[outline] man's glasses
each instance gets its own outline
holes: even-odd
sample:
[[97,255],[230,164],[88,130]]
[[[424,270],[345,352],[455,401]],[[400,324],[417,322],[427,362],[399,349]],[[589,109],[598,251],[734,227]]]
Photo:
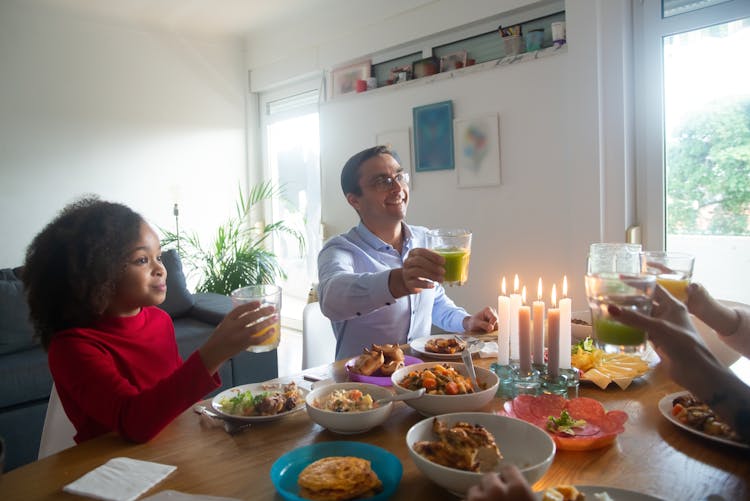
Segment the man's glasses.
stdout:
[[380,192],[384,192],[392,190],[395,182],[402,186],[407,186],[409,182],[410,178],[409,174],[405,172],[400,172],[393,176],[385,176],[385,175],[377,177],[370,185]]

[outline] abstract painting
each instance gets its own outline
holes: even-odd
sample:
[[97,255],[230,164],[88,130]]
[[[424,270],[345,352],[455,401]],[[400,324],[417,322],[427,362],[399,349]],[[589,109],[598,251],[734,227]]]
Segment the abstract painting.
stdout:
[[456,144],[456,162],[457,184],[461,188],[472,187],[479,187],[497,185],[501,183],[498,114],[491,114],[467,119],[454,120],[454,133]]

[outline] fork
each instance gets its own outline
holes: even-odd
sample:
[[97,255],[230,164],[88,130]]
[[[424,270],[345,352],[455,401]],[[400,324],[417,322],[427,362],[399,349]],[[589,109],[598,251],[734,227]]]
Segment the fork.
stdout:
[[251,423],[241,422],[236,421],[225,418],[209,409],[205,405],[197,404],[192,409],[197,413],[203,415],[211,419],[221,420],[224,428],[224,429],[228,434],[233,435],[245,430],[251,426]]

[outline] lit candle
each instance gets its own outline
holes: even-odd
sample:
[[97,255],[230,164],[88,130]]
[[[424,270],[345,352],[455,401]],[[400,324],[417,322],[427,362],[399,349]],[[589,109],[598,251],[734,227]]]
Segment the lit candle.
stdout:
[[556,307],[556,285],[553,283],[551,295],[551,307],[547,310],[548,328],[548,372],[552,378],[557,378],[559,374],[560,358],[560,309]]
[[526,288],[524,285],[522,293],[522,300],[518,310],[519,340],[520,374],[523,378],[531,374],[531,359],[530,316],[531,314],[530,307],[525,305],[526,293]]
[[517,361],[519,357],[519,332],[518,313],[521,302],[521,296],[518,292],[519,280],[517,273],[514,278],[514,293],[510,295],[510,360]]
[[542,279],[539,277],[538,286],[538,291],[537,300],[533,302],[533,363],[539,365],[544,365],[544,328],[545,304],[542,299]]
[[501,294],[498,298],[498,355],[497,364],[505,366],[509,364],[509,350],[510,328],[510,299],[506,294],[506,280],[503,276],[501,287]]
[[560,314],[560,318],[559,322],[560,326],[559,342],[561,348],[559,364],[561,369],[571,369],[571,318],[572,314],[571,309],[572,304],[571,299],[567,297],[568,287],[567,280],[567,276],[564,276],[562,288],[562,298],[559,303]]

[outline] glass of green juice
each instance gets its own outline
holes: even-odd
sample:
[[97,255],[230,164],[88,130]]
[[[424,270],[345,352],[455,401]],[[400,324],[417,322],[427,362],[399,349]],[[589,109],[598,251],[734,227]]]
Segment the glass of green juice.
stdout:
[[431,250],[439,254],[445,258],[445,276],[443,284],[450,286],[456,285],[460,286],[467,282],[471,250],[471,244],[472,234],[469,230],[463,229],[435,229],[427,231],[426,238],[426,247]]
[[632,327],[618,322],[608,314],[608,305],[615,305],[623,309],[630,309],[647,315],[651,314],[652,302],[656,285],[656,276],[647,274],[623,274],[606,272],[608,273],[587,274],[585,278],[586,293],[591,311],[593,334],[599,348],[608,353],[643,353],[647,337],[645,330]]
[[646,251],[641,254],[641,260],[642,272],[645,273],[656,275],[657,279],[657,283],[663,287],[677,299],[684,303],[687,302],[687,288],[691,280],[693,272],[695,257],[691,254],[682,252],[666,251]]

